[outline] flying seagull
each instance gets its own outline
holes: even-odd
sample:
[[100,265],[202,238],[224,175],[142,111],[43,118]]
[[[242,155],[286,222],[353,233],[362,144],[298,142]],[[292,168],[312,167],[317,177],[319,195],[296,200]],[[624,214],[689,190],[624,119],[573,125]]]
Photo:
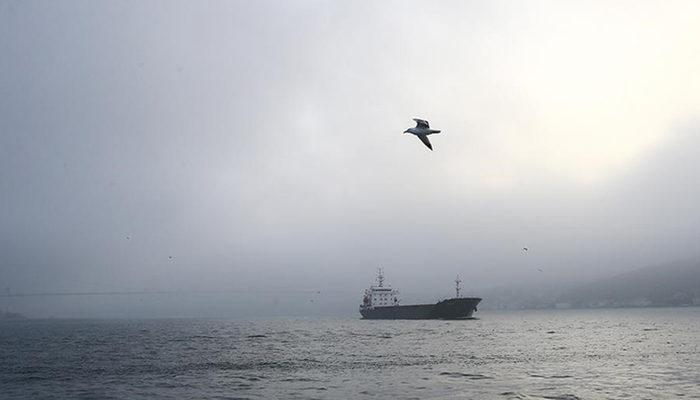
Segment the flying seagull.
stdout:
[[431,144],[428,139],[427,135],[434,134],[442,132],[439,130],[430,129],[428,121],[420,119],[414,118],[413,120],[417,123],[416,127],[405,130],[404,133],[410,133],[415,135],[432,151],[433,149]]

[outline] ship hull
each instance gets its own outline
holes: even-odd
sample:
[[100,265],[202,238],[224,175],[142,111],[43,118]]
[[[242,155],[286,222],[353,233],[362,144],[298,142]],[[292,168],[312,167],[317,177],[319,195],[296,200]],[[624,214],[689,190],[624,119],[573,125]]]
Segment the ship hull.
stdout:
[[364,319],[460,319],[471,318],[481,300],[480,298],[452,298],[433,304],[409,305],[394,306],[367,308],[360,308],[360,313]]

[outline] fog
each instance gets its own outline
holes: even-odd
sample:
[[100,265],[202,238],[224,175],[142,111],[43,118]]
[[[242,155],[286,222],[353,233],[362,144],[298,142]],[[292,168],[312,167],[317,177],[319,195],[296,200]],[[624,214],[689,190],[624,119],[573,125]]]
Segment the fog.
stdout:
[[[450,293],[457,273],[469,295],[494,286],[585,281],[671,260],[698,256],[700,173],[700,3],[694,2],[439,2],[344,3],[316,1],[274,2],[5,1],[0,3],[0,286],[4,294],[111,292],[169,292],[164,294],[1,297],[0,307],[38,317],[157,317],[161,316],[354,315],[363,289],[373,282],[376,267],[381,267],[405,300],[428,301]],[[401,134],[417,118],[426,118],[441,134],[432,136],[433,153],[411,135]]]

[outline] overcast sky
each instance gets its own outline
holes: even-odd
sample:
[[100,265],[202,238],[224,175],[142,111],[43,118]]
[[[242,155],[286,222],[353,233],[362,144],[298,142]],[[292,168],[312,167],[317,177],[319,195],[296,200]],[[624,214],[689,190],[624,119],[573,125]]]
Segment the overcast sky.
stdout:
[[[468,293],[478,295],[480,288],[521,283],[584,281],[656,263],[696,256],[700,229],[700,3],[696,1],[595,2],[557,1],[408,2],[254,1],[0,1],[0,284],[4,293],[147,290],[265,290],[264,295],[157,297],[1,298],[0,307],[40,316],[239,315],[247,304],[268,314],[293,296],[284,291],[323,291],[316,302],[328,301],[355,312],[362,290],[373,281],[375,267],[384,266],[388,280],[410,299],[428,300],[451,290],[456,273],[461,275]],[[443,133],[431,137],[435,151],[430,152],[415,136],[402,134],[415,117],[426,119]],[[297,307],[314,313],[307,303]]]

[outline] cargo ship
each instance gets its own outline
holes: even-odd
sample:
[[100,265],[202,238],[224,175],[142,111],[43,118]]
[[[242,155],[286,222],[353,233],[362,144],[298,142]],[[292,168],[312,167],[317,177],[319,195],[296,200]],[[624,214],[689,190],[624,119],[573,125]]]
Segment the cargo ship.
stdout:
[[461,281],[458,275],[456,281],[456,296],[433,304],[400,305],[399,292],[388,285],[384,286],[384,278],[382,270],[378,268],[377,279],[377,284],[365,290],[362,302],[359,309],[363,319],[464,319],[471,318],[473,313],[477,311],[477,305],[483,299],[474,297],[460,297],[460,285]]

